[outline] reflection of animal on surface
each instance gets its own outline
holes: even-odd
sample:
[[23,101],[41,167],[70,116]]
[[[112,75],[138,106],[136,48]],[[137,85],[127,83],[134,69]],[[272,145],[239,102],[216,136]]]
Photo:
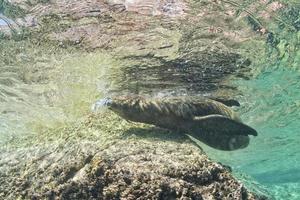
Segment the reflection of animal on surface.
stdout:
[[249,135],[257,135],[257,132],[252,128],[242,123],[237,114],[231,109],[222,103],[211,99],[200,97],[168,97],[157,99],[148,99],[138,96],[119,96],[121,97],[106,98],[96,102],[95,107],[102,106],[104,105],[127,120],[155,125],[167,129],[179,131],[190,134],[206,144],[212,147],[223,150],[233,150],[246,147],[249,143]]

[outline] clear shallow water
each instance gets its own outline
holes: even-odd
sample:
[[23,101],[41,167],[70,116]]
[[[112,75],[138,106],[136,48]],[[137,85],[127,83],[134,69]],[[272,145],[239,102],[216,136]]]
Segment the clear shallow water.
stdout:
[[[204,78],[194,71],[202,69],[198,66],[191,70],[196,64],[192,63],[191,67],[179,66],[180,62],[168,64],[165,69],[160,68],[125,70],[128,74],[136,73],[133,80],[128,76],[124,78],[117,73],[118,78],[113,81],[105,80],[104,74],[110,73],[103,69],[117,68],[120,64],[106,54],[75,54],[67,56],[67,52],[58,52],[61,56],[49,56],[45,53],[34,53],[34,59],[28,59],[28,55],[36,49],[29,49],[25,52],[20,48],[17,59],[20,65],[6,61],[0,64],[0,143],[13,139],[14,135],[30,134],[34,130],[39,133],[39,128],[56,127],[62,124],[78,120],[84,113],[89,112],[90,106],[107,89],[120,82],[124,79],[124,84],[131,90],[131,86],[136,88],[136,93],[144,89],[148,93],[156,93],[151,89],[158,87],[170,93],[180,94],[179,87],[182,87],[183,93],[190,89],[194,92],[199,86],[193,83],[198,83]],[[276,199],[289,199],[293,200],[300,199],[300,161],[299,143],[300,135],[299,131],[300,125],[300,75],[298,71],[289,70],[287,66],[283,66],[271,68],[250,81],[240,80],[236,81],[236,85],[243,95],[239,100],[242,106],[238,111],[245,122],[258,130],[259,136],[252,139],[249,148],[232,152],[224,152],[206,148],[206,152],[217,160],[232,167],[234,172],[248,175],[268,191]],[[6,25],[5,21],[0,19],[0,26]],[[141,77],[136,71],[144,73]],[[135,83],[139,77],[139,84]],[[5,49],[1,55],[6,54]],[[173,81],[166,82],[168,78]],[[128,84],[131,80],[134,84]]]
[[246,149],[232,152],[226,152],[216,151],[212,149],[206,149],[209,155],[220,161],[233,167],[234,171],[243,173],[249,175],[266,189],[272,195],[274,199],[300,199],[300,150],[299,146],[300,136],[300,71],[291,70],[284,66],[267,69],[255,78],[247,81],[243,80],[236,81],[238,88],[245,95],[239,99],[242,106],[239,111],[244,122],[254,127],[259,133],[258,137],[252,138],[251,143]]
[[15,57],[16,62],[12,62],[9,66],[1,65],[0,68],[0,145],[4,144],[17,138],[39,132],[48,128],[58,127],[71,122],[78,120],[87,113],[90,112],[90,105],[95,99],[101,95],[100,91],[104,92],[107,86],[104,76],[108,68],[113,68],[114,64],[114,60],[107,54],[97,53],[93,54],[85,53],[74,54],[69,52],[60,51],[50,54],[39,52],[43,50],[35,50],[28,46],[21,46],[19,54]]
[[[184,94],[190,88],[195,92],[195,87],[190,86],[188,76],[192,74],[191,78],[199,77],[194,70],[189,70],[189,66],[176,69],[177,63],[169,66],[165,69],[155,68],[142,70],[143,76],[137,73],[132,81],[129,77],[121,77],[118,72],[114,81],[105,80],[104,74],[110,73],[102,69],[109,69],[118,68],[120,64],[106,54],[91,54],[49,57],[40,53],[36,54],[37,59],[27,61],[27,52],[19,55],[22,65],[0,66],[0,144],[14,135],[30,132],[40,126],[54,127],[69,121],[74,121],[89,111],[90,105],[107,89],[112,87],[123,78],[125,85],[136,87],[136,91],[145,90],[145,87],[149,87],[149,91],[155,93],[152,89],[156,87],[172,88],[172,92],[178,93],[181,86]],[[252,139],[249,148],[233,152],[224,152],[206,148],[206,153],[225,164],[232,166],[234,172],[246,174],[263,186],[277,199],[300,199],[300,158],[299,154],[300,102],[300,71],[290,70],[285,65],[268,69],[252,80],[236,80],[236,85],[243,95],[239,100],[242,106],[238,111],[245,122],[258,130],[259,136]],[[193,79],[191,83],[200,82],[200,79]],[[131,75],[137,72],[133,71],[125,71]],[[165,82],[172,77],[172,83]],[[149,84],[149,78],[153,80],[153,84]],[[5,22],[0,20],[0,25]],[[186,70],[187,76],[183,76]],[[130,85],[131,80],[134,84]],[[140,79],[139,83],[135,82]]]
[[[213,149],[201,144],[205,151],[213,158],[232,167],[234,172],[239,179],[244,181],[250,188],[269,195],[274,199],[283,200],[287,199],[296,200],[300,199],[300,151],[299,147],[300,133],[300,73],[296,63],[292,70],[289,66],[282,65],[274,67],[270,67],[259,72],[257,76],[248,80],[236,80],[233,84],[240,91],[242,95],[237,97],[242,106],[236,109],[241,116],[244,122],[255,128],[259,132],[259,137],[253,137],[249,146],[245,149],[230,152],[226,152]],[[148,78],[153,76],[156,84],[159,81],[160,85],[150,85],[150,88],[157,92],[157,87],[161,87],[160,91],[166,95],[185,94],[195,94],[202,93],[196,89],[189,93],[189,82],[184,82],[168,86],[173,92],[173,93],[161,86],[166,83],[167,78],[157,78],[155,75],[165,76],[169,78],[174,76],[171,70],[167,75],[163,69],[152,71],[149,69],[142,75]],[[126,78],[125,82],[139,85],[139,81],[147,85],[149,80],[140,78],[138,72],[135,72],[134,81]],[[144,88],[141,87],[144,91],[150,92]],[[184,76],[184,72],[179,74]]]
[[[91,103],[114,87],[117,81],[108,80],[106,75],[118,70],[120,63],[108,55],[103,53],[87,54],[74,54],[62,56],[54,55],[50,57],[41,55],[35,60],[8,67],[1,67],[0,81],[1,85],[0,96],[1,100],[0,109],[0,143],[9,140],[12,136],[29,132],[38,127],[54,127],[67,122],[76,120],[89,111]],[[300,72],[283,66],[267,69],[251,80],[238,80],[234,83],[243,95],[239,99],[242,106],[238,109],[245,123],[254,127],[259,133],[258,137],[252,138],[251,143],[246,149],[230,152],[217,151],[208,147],[204,148],[209,155],[222,163],[230,165],[235,173],[245,174],[258,183],[277,199],[300,199],[300,158],[299,154],[300,102]]]

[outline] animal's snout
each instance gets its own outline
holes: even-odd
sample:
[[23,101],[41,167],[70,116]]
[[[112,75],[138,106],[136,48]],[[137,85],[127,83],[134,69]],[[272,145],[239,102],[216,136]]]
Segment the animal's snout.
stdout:
[[97,100],[92,106],[91,109],[94,113],[95,112],[100,108],[106,106],[110,106],[112,102],[112,99],[110,98],[105,98]]

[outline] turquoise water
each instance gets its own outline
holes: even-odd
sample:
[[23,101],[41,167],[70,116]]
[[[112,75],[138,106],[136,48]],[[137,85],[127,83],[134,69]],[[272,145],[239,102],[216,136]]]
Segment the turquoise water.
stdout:
[[[260,188],[264,188],[275,199],[281,199],[296,200],[300,199],[300,151],[299,147],[300,131],[300,71],[281,65],[268,68],[255,77],[249,80],[236,80],[235,84],[242,94],[238,99],[242,106],[237,109],[245,123],[255,128],[259,132],[259,137],[253,137],[250,145],[246,149],[230,152],[219,151],[205,146],[205,151],[213,158],[232,167],[237,176],[245,174],[258,183]],[[98,66],[119,66],[111,57],[106,59],[107,55],[85,55],[81,57],[75,55],[53,62],[52,66],[45,67],[44,60],[49,60],[46,54],[43,59],[36,59],[33,66],[35,70],[27,72],[22,72],[29,83],[23,83],[19,78],[19,74],[15,75],[12,66],[2,69],[3,87],[1,92],[5,94],[5,98],[0,106],[0,131],[6,132],[11,135],[27,131],[22,125],[23,121],[29,121],[33,118],[38,118],[41,124],[52,124],[51,118],[55,127],[57,121],[62,123],[81,115],[95,99],[95,83],[99,79],[97,87],[101,90],[105,87],[102,72],[98,70]],[[156,78],[174,71],[167,69],[164,74],[160,74],[154,69],[147,73],[159,74]],[[17,76],[10,85],[5,76]],[[45,84],[42,79],[44,75],[52,72],[51,76],[45,75],[50,81]],[[29,68],[32,64],[19,66],[20,71]],[[0,18],[0,27],[8,24]],[[20,90],[15,93],[9,93],[14,87]],[[56,75],[66,74],[67,78]],[[152,89],[153,85],[147,84]],[[29,87],[31,92],[27,93]],[[41,76],[36,71],[41,72]],[[8,122],[8,118],[13,120]],[[147,78],[150,76],[145,73]],[[1,139],[0,143],[5,140]]]
[[274,199],[283,199],[296,200],[300,199],[300,151],[299,147],[300,135],[300,71],[288,69],[285,65],[278,67],[270,68],[251,80],[240,80],[236,81],[237,88],[244,94],[240,98],[240,102],[242,106],[238,110],[244,122],[252,126],[258,131],[259,135],[251,140],[249,147],[243,150],[231,152],[222,152],[211,149],[207,149],[208,154],[212,155],[216,159],[233,167],[234,171],[243,173],[249,175],[266,189],[272,195]]

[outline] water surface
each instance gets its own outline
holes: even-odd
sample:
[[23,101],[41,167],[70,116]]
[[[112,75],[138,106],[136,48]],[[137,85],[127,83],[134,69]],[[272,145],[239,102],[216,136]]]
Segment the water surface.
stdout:
[[[80,119],[84,114],[89,112],[90,106],[96,99],[111,92],[119,80],[127,81],[132,87],[137,86],[139,90],[145,90],[141,84],[149,81],[153,84],[151,88],[152,93],[159,91],[168,95],[190,93],[190,81],[185,81],[185,77],[190,77],[190,73],[180,73],[181,81],[170,85],[168,81],[178,77],[178,71],[170,65],[168,70],[155,68],[149,69],[151,75],[146,79],[145,69],[141,71],[144,76],[140,79],[130,80],[128,73],[134,73],[134,77],[140,77],[137,71],[133,72],[120,70],[120,62],[109,55],[101,52],[91,53],[76,53],[66,54],[62,51],[50,54],[42,54],[37,50],[32,50],[30,46],[25,46],[27,50],[20,55],[22,62],[11,63],[1,66],[0,86],[0,134],[1,142],[5,143],[17,136],[29,134],[34,131],[38,132],[40,127],[54,127]],[[251,139],[251,144],[246,149],[230,152],[225,152],[212,149],[202,144],[208,155],[215,159],[231,166],[236,174],[245,174],[255,181],[276,199],[300,199],[300,182],[299,132],[300,126],[300,74],[298,70],[290,68],[281,64],[280,66],[269,67],[250,80],[237,79],[232,84],[243,94],[237,97],[241,104],[237,110],[241,115],[244,122],[258,130],[259,136]],[[192,90],[197,95],[199,90]]]
[[[219,82],[211,82],[208,76],[219,75],[211,69],[218,71],[214,66],[202,66],[199,61],[176,60],[164,63],[163,68],[160,64],[151,66],[147,65],[141,66],[134,65],[127,60],[120,61],[109,54],[101,52],[86,53],[76,52],[60,49],[40,49],[25,42],[20,44],[4,41],[11,44],[1,44],[0,87],[0,145],[23,135],[37,133],[42,129],[56,127],[79,120],[83,116],[90,112],[90,107],[95,100],[112,92],[117,93],[121,91],[140,93],[171,95],[177,95],[188,94],[197,95],[206,91],[216,90]],[[298,69],[293,69],[282,63],[276,66],[268,66],[254,77],[249,80],[241,79],[236,79],[231,85],[240,91],[241,95],[237,97],[241,104],[241,108],[236,108],[245,123],[250,125],[258,131],[259,136],[251,139],[251,144],[246,149],[230,152],[217,151],[202,144],[201,145],[211,157],[231,166],[239,178],[240,174],[245,174],[255,181],[276,199],[300,199],[300,158],[299,154],[300,126],[300,73]],[[225,66],[235,65],[233,59],[227,62]],[[5,21],[0,19],[0,26],[7,25]],[[229,68],[227,74],[234,72]]]

